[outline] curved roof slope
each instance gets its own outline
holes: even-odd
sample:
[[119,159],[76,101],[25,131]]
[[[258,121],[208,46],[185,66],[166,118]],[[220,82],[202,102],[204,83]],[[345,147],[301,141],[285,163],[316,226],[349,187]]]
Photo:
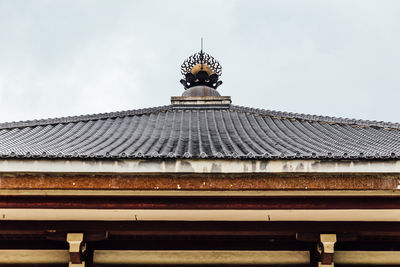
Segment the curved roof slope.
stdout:
[[5,123],[0,124],[0,158],[163,158],[239,158],[243,159],[256,158],[288,159],[327,158],[343,159],[400,158],[400,124],[346,119],[261,110],[230,105],[229,109],[197,109],[168,106],[138,110],[33,121]]

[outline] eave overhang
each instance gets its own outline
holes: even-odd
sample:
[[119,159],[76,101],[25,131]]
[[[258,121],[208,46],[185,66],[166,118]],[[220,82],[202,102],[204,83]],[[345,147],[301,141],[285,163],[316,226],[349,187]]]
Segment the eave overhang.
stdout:
[[239,160],[231,159],[227,160],[217,159],[135,159],[101,160],[96,159],[88,160],[63,160],[57,159],[53,160],[17,159],[5,159],[0,161],[0,172],[30,172],[53,173],[151,173],[195,173],[199,174],[204,173],[400,173],[400,160],[317,160],[313,159],[305,160]]

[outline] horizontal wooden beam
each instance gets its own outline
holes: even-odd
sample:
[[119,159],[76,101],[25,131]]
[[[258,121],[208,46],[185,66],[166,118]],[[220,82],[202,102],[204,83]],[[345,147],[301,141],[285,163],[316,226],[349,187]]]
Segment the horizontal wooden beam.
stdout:
[[372,235],[376,233],[379,235],[397,233],[400,231],[400,222],[361,222],[357,221],[349,222],[323,222],[289,221],[285,222],[281,221],[271,221],[267,223],[263,221],[134,221],[130,220],[124,221],[60,221],[50,220],[46,221],[40,220],[22,220],[18,221],[14,220],[0,220],[0,225],[1,233],[7,234],[7,230],[11,234],[20,231],[30,230],[37,231],[48,231],[49,233],[64,232],[75,232],[79,231],[92,232],[117,231],[128,231],[134,233],[149,233],[157,229],[161,235],[167,232],[174,233],[181,231],[194,231],[198,233],[202,231],[211,233],[215,231],[227,231],[234,232],[236,231],[268,233],[273,232],[306,232],[315,233],[331,231],[336,232],[360,232],[366,235]]
[[[220,250],[214,251],[200,250],[196,251],[180,250],[176,251],[166,250],[160,250],[156,251],[148,250],[94,250],[94,264],[199,264],[245,264],[249,265],[256,264],[309,264],[310,255],[308,251],[226,251]],[[69,255],[68,250],[30,250],[2,249],[0,252],[0,264],[65,264],[69,262]],[[334,257],[335,264],[370,265],[400,265],[400,251],[336,251]]]
[[212,196],[208,197],[202,196],[161,196],[157,197],[153,196],[3,196],[0,195],[0,209],[16,208],[51,209],[194,209],[257,209],[264,210],[287,209],[400,209],[400,197],[390,196],[361,197],[337,196],[311,196],[307,197],[303,196],[266,196],[262,197],[238,196],[224,197]]
[[1,220],[33,220],[44,221],[49,220],[62,221],[66,220],[85,221],[95,220],[102,221],[245,221],[262,221],[266,222],[275,221],[357,221],[380,222],[396,222],[400,221],[400,209],[352,209],[306,210],[302,209],[292,210],[228,210],[203,209],[191,210],[181,209],[177,210],[165,209],[82,209],[0,209]]
[[221,251],[210,251],[204,250],[200,251],[177,250],[177,251],[168,250],[160,251],[138,250],[125,250],[121,251],[113,250],[95,250],[94,253],[93,260],[94,264],[194,264],[198,265],[211,264],[244,264],[248,265],[271,264],[285,264],[289,265],[296,264],[309,264],[310,258],[309,251]]
[[103,189],[95,190],[85,189],[87,190],[71,189],[0,189],[0,196],[48,196],[61,196],[66,197],[70,196],[79,197],[83,196],[100,197],[362,197],[366,196],[371,197],[396,197],[400,196],[400,190],[310,190],[306,189],[300,190],[212,190],[152,190],[107,190]]
[[358,265],[378,265],[382,266],[393,265],[400,265],[400,251],[335,251],[334,258],[333,260],[335,264]]
[[70,258],[68,250],[0,250],[0,264],[64,264],[68,263]]
[[396,197],[400,196],[400,190],[305,190],[307,189],[299,190],[216,190],[212,191],[208,190],[107,190],[101,189],[97,190],[57,189],[0,189],[0,196],[48,196],[89,196],[94,197],[98,196],[105,197],[185,197],[367,197]]

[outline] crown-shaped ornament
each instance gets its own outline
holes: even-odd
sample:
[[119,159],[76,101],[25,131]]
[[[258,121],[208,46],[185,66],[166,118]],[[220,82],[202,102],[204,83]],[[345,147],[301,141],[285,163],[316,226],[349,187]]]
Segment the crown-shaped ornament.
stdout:
[[181,72],[184,77],[185,78],[180,80],[186,90],[194,86],[202,85],[210,87],[215,89],[223,83],[219,79],[222,74],[222,67],[218,61],[208,54],[206,54],[202,48],[200,52],[194,54],[185,60],[181,66]]

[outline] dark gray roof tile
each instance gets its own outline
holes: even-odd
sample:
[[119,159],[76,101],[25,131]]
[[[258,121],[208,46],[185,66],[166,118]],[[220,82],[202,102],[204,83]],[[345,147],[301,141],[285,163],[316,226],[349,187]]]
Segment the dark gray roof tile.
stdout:
[[0,158],[7,158],[110,158],[114,159],[123,158],[228,158],[251,159],[298,159],[321,158],[344,159],[388,159],[400,157],[400,125],[396,123],[377,122],[299,114],[264,110],[233,106],[228,109],[181,109],[164,106],[155,108],[42,120],[0,124]]

